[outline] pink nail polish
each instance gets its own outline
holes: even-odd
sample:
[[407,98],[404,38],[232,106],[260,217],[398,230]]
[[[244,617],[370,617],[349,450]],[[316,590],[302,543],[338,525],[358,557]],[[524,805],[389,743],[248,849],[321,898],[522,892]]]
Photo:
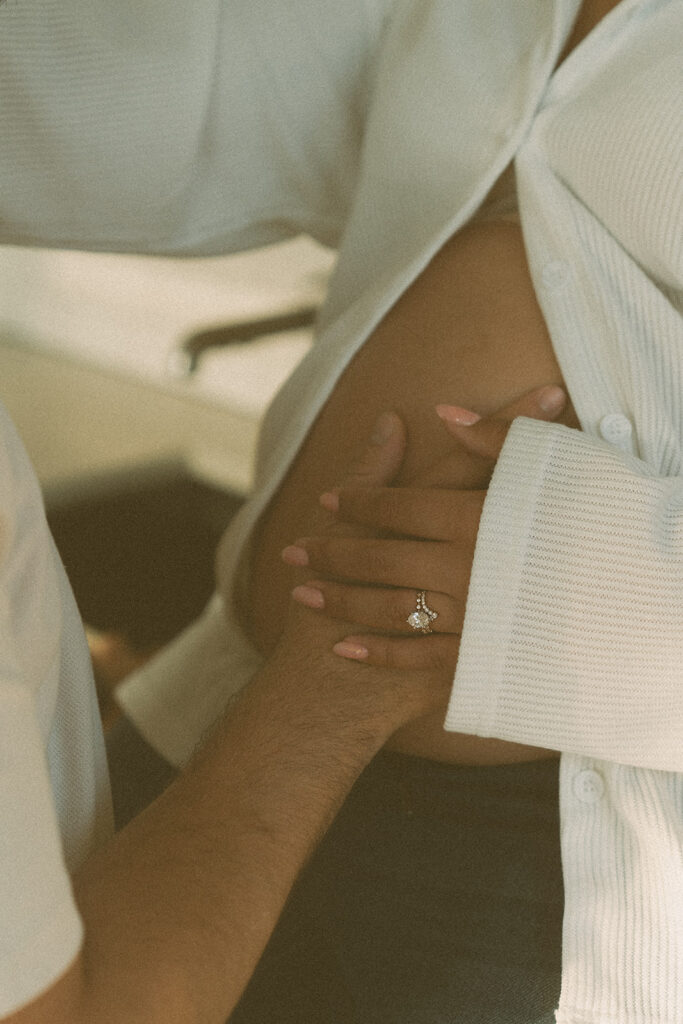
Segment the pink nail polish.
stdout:
[[342,641],[333,646],[333,652],[338,655],[349,659],[361,661],[367,659],[369,652],[367,648],[360,644],[354,642]]
[[286,563],[293,566],[307,566],[309,563],[308,553],[302,548],[295,545],[291,545],[284,548],[281,554],[282,560]]
[[319,501],[322,507],[331,512],[337,512],[339,509],[339,496],[333,492],[326,492],[320,496]]
[[319,610],[324,608],[325,604],[323,592],[313,587],[306,585],[302,585],[292,589],[292,596],[297,602],[310,608]]
[[446,422],[461,426],[470,426],[478,422],[481,418],[481,416],[472,411],[453,405],[437,405],[436,408],[437,415]]
[[558,386],[553,385],[547,387],[540,391],[537,397],[541,409],[550,415],[558,413],[564,406],[566,402],[566,395],[563,389]]

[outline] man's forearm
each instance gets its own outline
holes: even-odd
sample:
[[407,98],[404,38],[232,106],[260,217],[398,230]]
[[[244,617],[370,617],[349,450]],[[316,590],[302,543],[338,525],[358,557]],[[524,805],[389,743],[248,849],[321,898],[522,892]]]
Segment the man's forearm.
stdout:
[[[85,926],[84,948],[68,972],[44,994],[6,1020],[13,1024],[222,1024],[239,999],[271,933],[299,871],[365,765],[398,727],[445,704],[451,678],[430,671],[405,673],[362,666],[335,656],[332,646],[345,635],[349,625],[292,606],[285,634],[263,670],[250,682],[183,775],[163,795],[85,864],[73,883]],[[347,481],[387,483],[401,461],[405,435],[396,416],[394,431],[371,443]]]
[[81,972],[73,974],[74,1021],[104,1024],[222,1024],[240,996],[271,933],[298,872],[360,772],[384,741],[387,729],[370,715],[364,726],[351,725],[339,708],[326,709],[324,702],[289,701],[271,682],[267,668],[213,735],[188,772],[87,865],[76,881],[76,893],[87,930]]

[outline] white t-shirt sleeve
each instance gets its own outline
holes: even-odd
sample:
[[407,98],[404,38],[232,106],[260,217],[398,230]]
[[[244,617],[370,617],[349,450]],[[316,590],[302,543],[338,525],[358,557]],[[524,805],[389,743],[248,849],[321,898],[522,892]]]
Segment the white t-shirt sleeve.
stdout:
[[67,585],[58,567],[44,517],[39,487],[19,438],[0,404],[0,1019],[30,1002],[47,989],[66,971],[80,950],[84,930],[71,888],[70,874],[99,842],[111,834],[109,794],[92,716],[92,679],[87,667],[85,643]]
[[82,923],[73,898],[69,876],[65,865],[42,738],[31,697],[27,690],[8,679],[8,648],[3,635],[0,674],[0,1018],[29,1002],[51,986],[66,970],[78,954],[83,938]]
[[585,434],[561,426],[520,419],[513,424],[496,469],[481,519],[459,661],[445,728],[520,742],[637,766],[672,771],[683,771],[683,477],[656,477],[645,463]]

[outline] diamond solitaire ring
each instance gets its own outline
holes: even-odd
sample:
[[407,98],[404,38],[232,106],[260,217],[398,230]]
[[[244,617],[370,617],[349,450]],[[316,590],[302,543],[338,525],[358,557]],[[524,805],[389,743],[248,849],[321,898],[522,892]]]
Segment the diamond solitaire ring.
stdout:
[[432,633],[431,623],[438,618],[438,613],[429,608],[426,602],[426,593],[424,590],[417,593],[417,598],[416,609],[408,617],[406,621],[415,631],[427,634]]

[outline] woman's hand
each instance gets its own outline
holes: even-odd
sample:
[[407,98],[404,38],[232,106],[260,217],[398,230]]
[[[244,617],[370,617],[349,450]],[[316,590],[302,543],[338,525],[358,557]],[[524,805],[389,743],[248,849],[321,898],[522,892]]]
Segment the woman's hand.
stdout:
[[[321,497],[321,503],[342,520],[371,531],[374,537],[328,536],[302,539],[283,551],[283,559],[290,564],[309,567],[321,576],[292,591],[295,601],[338,619],[356,623],[372,632],[345,637],[333,647],[336,654],[377,666],[407,669],[441,668],[452,675],[457,659],[457,642],[462,626],[478,528],[489,480],[513,419],[520,415],[553,421],[566,406],[566,394],[558,387],[537,389],[485,420],[459,407],[441,406],[437,411],[461,447],[456,458],[446,458],[406,488],[347,486]],[[407,621],[416,610],[418,594],[424,591],[427,607],[437,615],[429,624],[430,636],[424,636]],[[462,449],[472,456],[463,473]]]
[[[355,620],[333,615],[318,615],[303,606],[306,602],[292,603],[283,633],[263,672],[269,679],[278,705],[288,707],[291,715],[302,714],[310,727],[334,732],[334,740],[347,750],[355,749],[356,741],[371,742],[374,738],[383,742],[400,727],[417,718],[445,708],[450,690],[450,679],[447,672],[436,677],[430,669],[409,674],[392,672],[389,665],[375,667],[359,665],[334,656],[334,650],[347,634]],[[402,462],[406,446],[405,427],[399,415],[388,413],[379,418],[373,438],[360,459],[350,470],[342,486],[356,495],[365,490],[386,487],[396,475]],[[327,537],[359,536],[363,531],[357,524],[350,525],[331,518]],[[447,663],[452,663],[454,637],[448,637]]]

